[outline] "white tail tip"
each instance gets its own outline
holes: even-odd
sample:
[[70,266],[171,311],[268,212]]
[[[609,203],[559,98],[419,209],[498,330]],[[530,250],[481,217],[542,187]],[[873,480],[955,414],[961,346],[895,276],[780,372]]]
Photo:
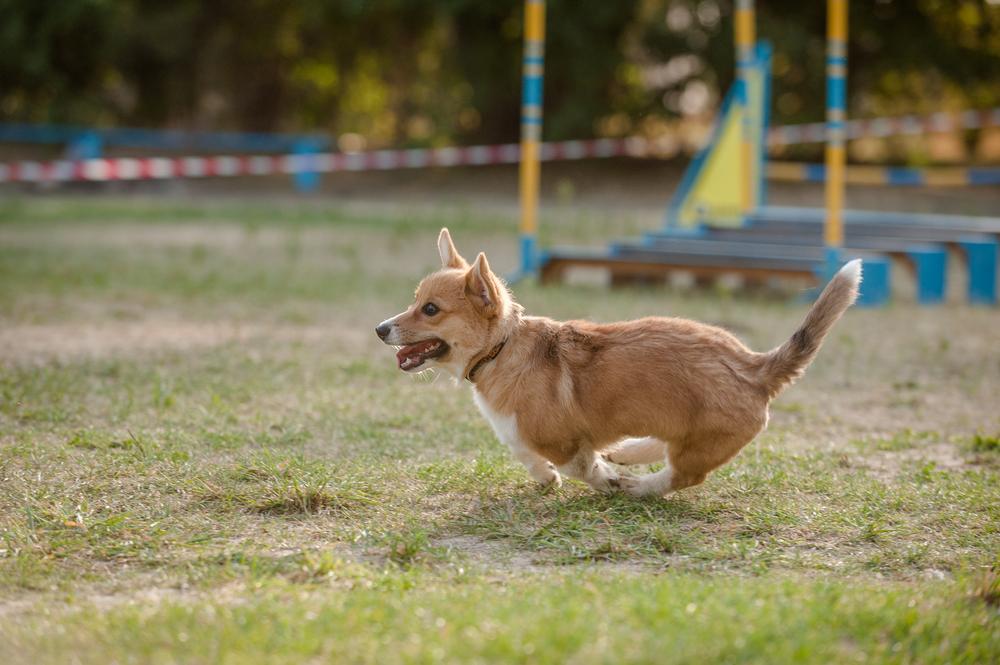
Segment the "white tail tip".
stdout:
[[839,271],[838,274],[848,278],[855,283],[860,283],[862,276],[862,259],[854,259],[845,264]]

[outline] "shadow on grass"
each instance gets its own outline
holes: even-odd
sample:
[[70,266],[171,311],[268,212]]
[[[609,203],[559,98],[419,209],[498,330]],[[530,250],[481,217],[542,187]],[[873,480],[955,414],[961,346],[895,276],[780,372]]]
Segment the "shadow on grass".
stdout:
[[480,502],[473,511],[460,517],[454,526],[459,531],[485,539],[505,542],[516,548],[532,551],[553,563],[564,564],[591,561],[661,561],[674,556],[695,556],[706,538],[719,533],[736,531],[745,518],[738,509],[698,497],[684,495],[663,499],[638,499],[621,494],[605,495],[592,493],[588,488],[571,486],[554,493],[544,494],[533,488],[520,489],[505,496],[495,496]]

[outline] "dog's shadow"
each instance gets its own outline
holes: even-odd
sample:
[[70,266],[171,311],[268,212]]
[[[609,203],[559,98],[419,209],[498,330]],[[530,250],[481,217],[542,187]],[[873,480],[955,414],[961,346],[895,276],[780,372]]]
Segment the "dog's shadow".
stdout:
[[665,498],[656,497],[639,499],[621,493],[599,494],[585,486],[567,482],[562,488],[546,491],[526,485],[507,492],[484,492],[474,506],[451,525],[457,531],[483,539],[502,543],[516,549],[532,551],[547,559],[563,562],[583,560],[630,560],[682,553],[687,545],[696,545],[702,533],[742,520],[738,510],[705,497],[696,490]]

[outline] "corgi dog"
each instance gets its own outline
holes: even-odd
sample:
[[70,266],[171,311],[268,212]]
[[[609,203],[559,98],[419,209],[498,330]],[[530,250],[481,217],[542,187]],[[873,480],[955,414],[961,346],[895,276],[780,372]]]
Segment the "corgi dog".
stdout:
[[[766,353],[754,352],[724,329],[685,319],[654,317],[618,323],[566,322],[526,315],[503,281],[493,273],[485,255],[480,252],[471,266],[458,252],[447,229],[442,229],[437,242],[442,268],[421,280],[411,307],[376,326],[376,334],[385,344],[397,347],[397,365],[409,374],[437,367],[471,384],[474,400],[499,437],[539,484],[559,487],[563,475],[583,481],[601,492],[623,491],[636,496],[662,496],[703,482],[708,473],[730,460],[767,426],[769,402],[804,373],[832,326],[855,301],[861,278],[861,260],[850,261],[832,278],[795,333],[785,343]],[[663,469],[636,477],[620,467],[663,462]]]

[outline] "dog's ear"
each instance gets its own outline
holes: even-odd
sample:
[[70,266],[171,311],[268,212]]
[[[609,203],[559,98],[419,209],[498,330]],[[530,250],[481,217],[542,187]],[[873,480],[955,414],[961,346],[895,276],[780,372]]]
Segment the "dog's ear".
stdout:
[[480,252],[467,274],[466,279],[466,291],[471,301],[489,317],[495,316],[499,310],[501,296],[500,291],[501,287],[497,279],[490,269],[488,262],[484,253]]
[[438,249],[443,268],[456,268],[463,269],[468,267],[468,263],[457,251],[447,228],[442,228],[437,243]]

